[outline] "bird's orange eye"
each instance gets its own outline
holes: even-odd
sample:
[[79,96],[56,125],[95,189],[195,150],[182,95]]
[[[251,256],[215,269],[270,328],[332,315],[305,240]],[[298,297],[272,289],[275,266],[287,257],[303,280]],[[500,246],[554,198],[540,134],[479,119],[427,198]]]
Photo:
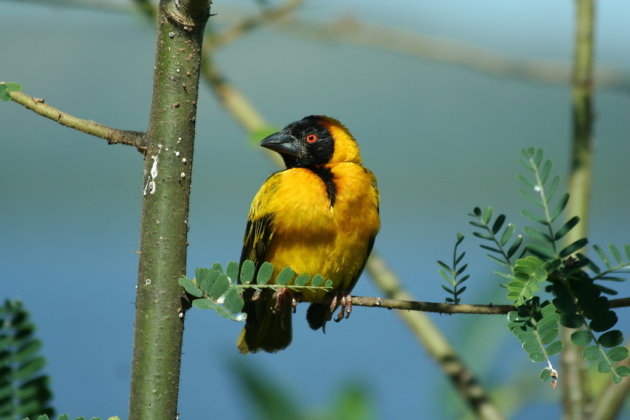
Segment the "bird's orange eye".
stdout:
[[309,143],[315,143],[318,139],[317,135],[313,134],[310,134],[306,136],[306,141]]

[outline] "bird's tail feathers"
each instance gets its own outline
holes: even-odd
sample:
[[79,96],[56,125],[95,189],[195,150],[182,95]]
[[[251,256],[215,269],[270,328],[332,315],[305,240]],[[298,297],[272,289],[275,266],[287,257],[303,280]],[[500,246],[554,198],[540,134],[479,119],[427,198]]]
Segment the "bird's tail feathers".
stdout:
[[237,347],[241,353],[257,352],[261,350],[272,353],[286,348],[290,343],[292,339],[292,314],[291,310],[279,310],[275,312],[264,307],[266,302],[246,302],[245,312],[249,315],[246,324],[237,341]]
[[306,315],[309,326],[314,330],[321,328],[325,334],[325,326],[327,322],[331,319],[332,315],[329,304],[315,303],[311,303],[307,311],[307,315]]

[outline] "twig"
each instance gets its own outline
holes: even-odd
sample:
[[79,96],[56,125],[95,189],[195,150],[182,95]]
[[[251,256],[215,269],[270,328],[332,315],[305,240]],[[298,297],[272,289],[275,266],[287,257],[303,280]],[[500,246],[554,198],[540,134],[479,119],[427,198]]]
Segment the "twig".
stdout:
[[214,34],[208,44],[209,52],[211,52],[238,39],[250,31],[286,16],[304,3],[304,0],[289,0],[277,7],[270,9],[262,9],[260,13],[256,15],[248,17],[236,23],[219,33]]
[[[435,325],[426,315],[419,312],[400,311],[398,314],[414,333],[418,339],[440,366],[472,410],[479,418],[491,420],[500,419],[504,417],[490,399],[488,394]],[[374,281],[389,298],[401,300],[412,300],[410,295],[403,290],[397,277],[378,254],[373,253],[367,264],[367,269]]]
[[352,296],[352,306],[378,307],[392,309],[451,314],[483,314],[487,315],[494,314],[506,314],[515,308],[511,305],[484,305],[462,304],[454,304],[403,300],[374,297],[368,297]]
[[[352,306],[379,307],[389,309],[429,312],[448,314],[468,314],[497,315],[506,314],[516,309],[513,305],[500,305],[456,304],[429,302],[405,300],[391,299],[376,297],[372,297],[352,296]],[[609,301],[612,308],[630,307],[630,298],[622,298]]]
[[[342,42],[369,47],[374,47],[437,62],[445,63],[493,75],[543,83],[566,84],[570,81],[570,64],[562,61],[525,59],[517,59],[487,48],[462,41],[436,37],[362,22],[355,19],[347,18],[326,23],[293,19],[281,21],[276,25],[278,28],[309,39],[316,39],[333,42]],[[630,75],[618,69],[599,67],[597,82],[599,87],[630,92]]]
[[61,111],[58,109],[46,104],[43,99],[32,97],[22,92],[13,91],[8,93],[13,101],[22,105],[26,108],[35,112],[60,124],[97,137],[103,138],[110,144],[121,144],[130,145],[136,147],[140,152],[144,153],[146,149],[144,133],[135,131],[122,130],[109,127],[93,121],[78,118]]
[[[234,22],[231,27],[217,35],[217,43],[224,46],[237,40],[262,24],[273,21],[278,29],[310,39],[318,39],[335,42],[342,42],[394,51],[404,54],[432,61],[450,64],[493,75],[543,83],[566,84],[570,79],[570,64],[561,61],[524,59],[520,60],[486,48],[460,41],[445,39],[358,21],[348,18],[326,23],[302,19],[280,20],[274,14],[290,4],[299,1],[293,0],[284,5],[266,12],[260,16],[254,16],[241,21],[234,17],[235,13],[234,9],[225,8],[219,16],[225,20]],[[630,74],[617,68],[599,66],[597,78],[597,83],[600,88],[630,92]],[[55,1],[54,6],[85,7],[120,12],[130,10],[129,6],[93,0],[87,3],[75,0]],[[26,0],[33,3],[51,5],[50,0]],[[141,5],[151,3],[146,0],[132,0]],[[141,8],[141,13],[146,14],[146,10]]]
[[128,4],[124,3],[114,2],[110,0],[57,0],[53,1],[49,0],[3,0],[22,4],[27,3],[39,5],[44,5],[48,7],[59,7],[96,10],[106,12],[113,12],[117,13],[122,12],[129,12],[131,8]]

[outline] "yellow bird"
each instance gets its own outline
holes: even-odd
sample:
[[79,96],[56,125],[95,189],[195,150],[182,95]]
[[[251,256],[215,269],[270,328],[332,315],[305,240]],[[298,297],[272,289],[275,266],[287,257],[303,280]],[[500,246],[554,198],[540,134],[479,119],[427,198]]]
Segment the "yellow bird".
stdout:
[[[356,283],[371,251],[380,225],[379,212],[379,195],[375,176],[363,166],[357,143],[345,126],[335,119],[324,116],[309,116],[290,124],[261,141],[260,145],[281,154],[287,169],[272,174],[264,183],[253,200],[247,222],[240,264],[247,259],[253,260],[257,270],[264,261],[272,262],[274,269],[272,280],[284,267],[289,266],[298,274],[320,275],[333,281],[333,292],[329,292],[331,304],[312,303],[307,312],[308,323],[312,329],[323,328],[338,306],[342,306],[336,320],[348,317],[351,310],[350,292]],[[249,294],[244,310],[247,314],[246,324],[236,344],[241,353],[261,351],[274,352],[285,348],[290,344],[292,336],[291,317],[296,300],[288,289],[282,289],[273,294],[263,293],[252,300],[253,292]],[[319,300],[325,298],[326,291],[301,293],[304,300]]]

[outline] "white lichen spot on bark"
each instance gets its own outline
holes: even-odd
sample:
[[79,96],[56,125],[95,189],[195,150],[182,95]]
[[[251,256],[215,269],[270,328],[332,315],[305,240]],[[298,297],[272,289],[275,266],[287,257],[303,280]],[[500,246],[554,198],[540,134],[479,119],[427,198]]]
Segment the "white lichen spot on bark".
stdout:
[[149,173],[149,177],[145,185],[143,194],[146,195],[147,193],[154,194],[156,189],[156,185],[155,180],[158,176],[158,165],[159,159],[158,155],[152,155],[151,158],[153,162],[151,169]]

